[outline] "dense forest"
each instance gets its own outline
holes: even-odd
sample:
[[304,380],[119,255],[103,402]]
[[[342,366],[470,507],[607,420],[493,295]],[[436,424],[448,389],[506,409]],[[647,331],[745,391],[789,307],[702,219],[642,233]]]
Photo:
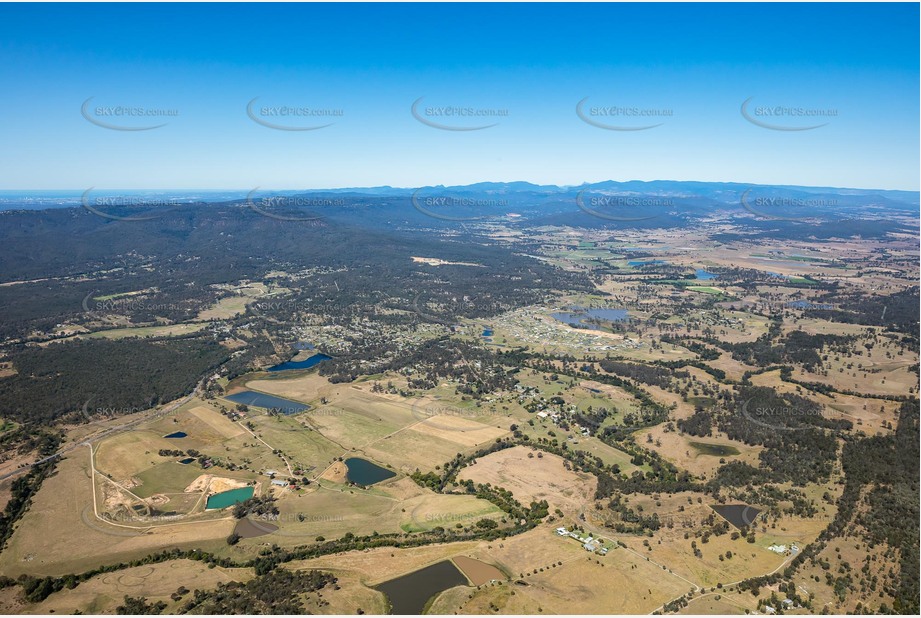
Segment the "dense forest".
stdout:
[[257,577],[245,583],[233,582],[221,584],[213,591],[194,590],[193,595],[181,608],[180,613],[200,615],[255,615],[302,614],[306,613],[301,596],[336,584],[336,579],[333,575],[316,570],[304,571],[292,571],[285,569],[278,569]]
[[[375,229],[327,218],[294,224],[260,215],[240,203],[190,205],[147,221],[109,221],[79,208],[3,213],[4,225],[0,227],[0,256],[6,280],[22,280],[21,284],[0,287],[0,337],[22,337],[65,321],[92,322],[93,314],[116,310],[136,324],[150,322],[156,317],[171,321],[188,320],[217,296],[210,286],[248,279],[258,281],[268,272],[325,272],[333,278],[299,278],[289,307],[314,306],[317,313],[338,316],[360,301],[371,308],[384,298],[398,298],[407,307],[423,292],[431,296],[433,314],[442,305],[449,320],[455,315],[487,315],[534,301],[539,294],[562,289],[592,289],[584,275],[564,271],[522,255],[487,238],[458,234],[443,235],[413,234],[385,226]],[[411,256],[431,257],[475,266],[430,266],[413,262]],[[143,290],[129,301],[107,302],[93,299]],[[469,303],[454,303],[453,297],[476,299]],[[285,307],[272,307],[272,312],[284,313]]]
[[512,388],[517,381],[509,370],[502,365],[494,353],[480,346],[449,337],[441,337],[429,340],[414,348],[404,352],[391,360],[386,360],[389,355],[372,356],[374,349],[364,348],[357,353],[338,357],[320,365],[320,374],[329,376],[331,382],[351,381],[364,374],[413,369],[408,375],[408,384],[410,388],[425,390],[434,388],[438,382],[446,378],[460,381],[458,392],[476,397],[499,390]]
[[734,359],[756,367],[766,367],[785,363],[798,364],[808,371],[814,371],[821,366],[823,353],[834,352],[847,353],[856,341],[856,337],[824,334],[812,335],[799,330],[790,332],[784,337],[779,337],[779,322],[775,321],[768,333],[760,337],[755,342],[731,343],[722,342],[712,337],[707,342],[730,352]]
[[26,423],[45,423],[86,411],[90,416],[98,414],[115,416],[143,410],[178,398],[191,392],[201,377],[219,367],[229,356],[227,349],[210,339],[189,338],[153,341],[89,339],[52,344],[46,347],[22,347],[12,352],[11,359],[18,373],[0,379],[0,408],[5,416]]
[[664,368],[660,366],[618,361],[611,359],[602,359],[599,364],[602,369],[606,372],[629,378],[633,380],[667,389],[671,386],[675,378],[688,378],[689,374],[685,371]]
[[916,350],[918,343],[919,317],[918,307],[921,300],[918,287],[914,287],[889,295],[844,294],[833,297],[836,306],[830,310],[806,309],[806,315],[838,322],[869,325],[884,326],[893,331],[903,333],[912,339]]
[[[260,215],[239,202],[174,208],[149,221],[109,221],[80,209],[2,213],[7,226],[0,228],[0,254],[7,278],[24,280],[20,285],[0,286],[0,337],[12,338],[3,352],[17,374],[0,379],[0,409],[14,421],[44,422],[98,409],[117,414],[143,409],[187,394],[204,375],[222,363],[229,378],[239,375],[285,353],[261,336],[266,333],[288,342],[292,326],[303,323],[305,312],[342,331],[341,344],[348,350],[323,369],[335,382],[352,380],[371,363],[383,369],[397,369],[447,346],[413,385],[422,388],[458,369],[466,372],[464,389],[474,395],[510,384],[502,372],[471,370],[482,354],[475,348],[460,350],[450,344],[428,344],[415,353],[395,342],[394,329],[413,330],[424,324],[450,325],[462,317],[483,317],[541,301],[561,290],[591,290],[589,279],[520,254],[483,236],[422,235],[386,228],[376,230],[327,218],[299,226]],[[152,340],[89,340],[58,342],[43,348],[20,343],[54,340],[49,333],[64,325],[97,331],[130,321],[130,325],[158,325],[192,319],[226,293],[214,286],[248,280],[262,283],[271,271],[274,283],[288,291],[282,300],[250,303],[246,313],[221,321],[194,337]],[[435,257],[453,263],[437,267],[412,261],[413,256]],[[218,344],[235,337],[246,345],[233,354]],[[467,367],[447,362],[451,353],[469,356]]]
[[689,418],[677,420],[677,427],[688,434],[702,437],[710,436],[715,426],[733,440],[766,447],[759,455],[760,470],[744,464],[729,464],[718,472],[719,482],[732,486],[746,485],[755,481],[792,482],[797,485],[825,480],[829,477],[837,457],[837,430],[849,430],[852,425],[850,421],[825,419],[820,404],[797,395],[780,393],[769,387],[742,386],[735,394],[732,403],[725,409],[704,409],[699,406]]
[[[899,422],[894,433],[848,440],[843,449],[844,490],[837,503],[838,509],[834,519],[815,542],[806,547],[782,572],[745,580],[738,588],[756,593],[762,585],[779,585],[792,599],[798,596],[795,579],[806,563],[826,570],[825,582],[833,588],[838,601],[843,601],[856,593],[858,613],[898,614],[917,615],[921,598],[918,575],[921,564],[918,527],[920,494],[917,480],[919,473],[919,403],[914,401],[903,403],[899,412]],[[872,563],[878,558],[867,554],[861,565],[842,562],[836,572],[831,572],[831,564],[824,554],[840,541],[849,539],[864,542],[869,550],[883,548],[883,557],[896,563],[898,567],[875,575]],[[892,606],[875,600],[886,596],[894,597]]]
[[829,529],[830,533],[847,534],[845,527],[856,525],[862,530],[871,544],[883,543],[898,551],[900,572],[897,589],[889,591],[895,598],[893,610],[898,613],[917,614],[919,609],[919,538],[917,522],[921,519],[919,485],[919,403],[915,401],[902,404],[899,414],[899,422],[895,433],[888,436],[874,436],[847,443],[841,460],[846,480],[844,493],[839,501],[839,516]]

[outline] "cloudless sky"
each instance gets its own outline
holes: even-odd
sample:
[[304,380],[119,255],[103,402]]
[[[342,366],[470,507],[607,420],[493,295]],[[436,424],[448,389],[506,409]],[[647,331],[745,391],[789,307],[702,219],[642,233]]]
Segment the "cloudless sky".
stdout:
[[[0,12],[0,189],[158,188],[181,189],[314,188],[381,185],[404,186],[522,180],[547,184],[575,184],[605,180],[667,179],[919,190],[919,6],[915,4],[334,4],[2,5]],[[587,124],[576,113],[576,105],[588,96],[582,111],[609,106],[671,111],[671,115],[653,118],[591,116],[599,122],[626,127],[663,123],[645,131],[611,131]],[[765,122],[787,128],[828,123],[807,131],[775,131],[747,121],[740,109],[750,97],[749,114],[778,106],[835,112],[822,118],[756,116]],[[506,116],[487,119],[425,116],[426,108],[447,106],[508,111]],[[263,106],[341,110],[341,116],[319,118],[258,116]],[[173,110],[179,115],[157,118],[104,117],[95,109],[118,106]],[[280,131],[257,124],[247,114],[247,103],[258,96],[255,114],[265,121],[288,126],[334,124],[315,131]],[[455,128],[499,123],[478,131],[445,131],[422,123],[411,114],[412,103],[421,97],[421,116]],[[118,126],[166,125],[148,131],[116,131],[86,120],[80,108],[89,99],[90,118]]]

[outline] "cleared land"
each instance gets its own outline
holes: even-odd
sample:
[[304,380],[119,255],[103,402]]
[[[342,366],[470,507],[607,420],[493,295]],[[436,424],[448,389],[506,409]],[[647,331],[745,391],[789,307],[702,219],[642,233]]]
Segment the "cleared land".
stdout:
[[12,576],[22,573],[41,575],[61,575],[80,572],[98,566],[143,557],[164,547],[216,549],[226,545],[225,540],[235,525],[231,519],[184,524],[180,523],[160,525],[145,531],[104,522],[94,517],[88,453],[87,449],[78,457],[70,457],[59,463],[57,473],[47,479],[33,501],[29,516],[22,520],[0,557],[0,572]]
[[[666,459],[680,468],[702,477],[710,477],[723,464],[730,461],[742,461],[757,467],[759,454],[764,448],[759,446],[750,446],[740,441],[733,440],[717,434],[712,437],[697,437],[666,430],[665,423],[637,433],[637,442],[645,448],[658,452]],[[732,449],[727,452],[714,454],[719,448]],[[713,450],[701,448],[700,444],[715,447]],[[731,450],[737,451],[734,455]]]
[[506,436],[509,432],[464,418],[447,415],[438,415],[412,425],[408,430],[428,436],[436,437],[459,445],[466,448],[477,446],[484,443],[493,441],[497,438]]
[[516,446],[480,458],[474,464],[463,469],[458,476],[459,480],[471,480],[477,483],[488,483],[510,490],[518,501],[526,505],[533,501],[547,500],[551,508],[559,508],[565,512],[580,513],[593,501],[597,480],[591,475],[568,469],[561,457],[520,446]]

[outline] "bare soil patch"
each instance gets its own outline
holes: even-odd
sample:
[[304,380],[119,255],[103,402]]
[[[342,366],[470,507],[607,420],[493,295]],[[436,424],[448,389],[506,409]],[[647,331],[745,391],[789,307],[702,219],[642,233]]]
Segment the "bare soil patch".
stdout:
[[465,556],[458,556],[452,559],[456,565],[467,577],[474,585],[482,585],[494,580],[502,581],[507,579],[506,575],[494,566],[476,559]]
[[449,415],[437,415],[411,426],[409,430],[447,440],[465,447],[472,447],[486,442],[493,441],[497,438],[506,435],[507,431],[496,427],[492,427],[467,418]]
[[519,502],[527,505],[532,501],[547,500],[551,508],[559,508],[565,511],[580,513],[593,502],[597,481],[594,476],[565,468],[565,460],[557,456],[522,446],[517,446],[482,457],[460,473],[459,480],[472,480],[476,483],[487,483],[510,490]]

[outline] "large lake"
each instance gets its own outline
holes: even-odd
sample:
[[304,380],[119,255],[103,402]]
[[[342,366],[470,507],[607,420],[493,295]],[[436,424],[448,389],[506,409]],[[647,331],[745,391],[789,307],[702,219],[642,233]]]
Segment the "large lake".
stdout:
[[417,615],[421,614],[429,600],[438,593],[453,587],[467,584],[467,579],[459,569],[448,559],[395,579],[379,584],[376,588],[385,594],[391,602],[391,614],[410,615]]
[[798,300],[796,301],[788,302],[786,306],[805,309],[822,309],[829,310],[834,308],[834,306],[830,304],[818,303],[813,303],[809,301],[803,300]]
[[614,322],[627,320],[629,318],[627,309],[599,308],[594,309],[580,309],[572,311],[552,313],[552,317],[559,321],[575,326],[591,329],[599,329],[598,325],[588,323],[588,320],[597,320]]
[[344,461],[348,469],[347,475],[348,481],[364,486],[369,486],[382,481],[396,476],[396,473],[364,459],[358,458],[349,458]]
[[311,406],[297,402],[266,394],[252,391],[243,391],[224,397],[235,403],[264,408],[287,415],[294,414],[308,410]]
[[331,359],[331,357],[321,353],[317,353],[302,361],[288,361],[268,368],[269,372],[285,371],[289,370],[306,369],[313,367],[322,362]]

